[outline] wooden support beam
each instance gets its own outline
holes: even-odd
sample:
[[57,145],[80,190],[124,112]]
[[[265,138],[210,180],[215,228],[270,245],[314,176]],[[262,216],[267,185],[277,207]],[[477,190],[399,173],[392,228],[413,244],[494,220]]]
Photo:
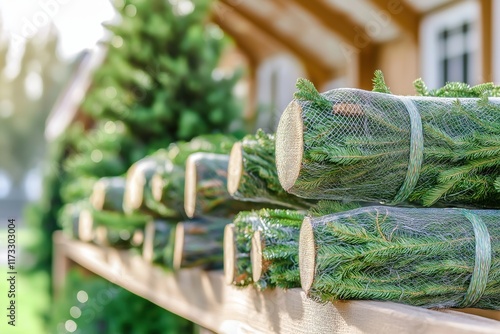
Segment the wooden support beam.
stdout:
[[493,1],[491,0],[483,0],[479,2],[481,7],[481,16],[480,23],[481,27],[482,49],[482,75],[481,82],[489,82],[493,81],[493,61],[492,57],[493,49]]
[[380,10],[385,12],[383,13],[390,15],[391,20],[399,27],[410,36],[411,36],[416,43],[419,39],[419,26],[421,15],[417,12],[409,5],[405,1],[399,0],[370,0],[372,4],[376,6]]
[[374,73],[377,68],[377,63],[378,45],[369,45],[362,49],[358,55],[358,87],[361,89],[372,90],[373,86],[372,80]]
[[307,0],[294,0],[293,2],[312,15],[323,25],[335,34],[341,38],[347,43],[355,47],[357,35],[359,35],[358,30],[363,32],[363,28],[353,21],[345,14],[327,5],[323,2]]
[[236,3],[231,0],[221,0],[220,2],[224,4],[254,24],[255,28],[261,31],[270,37],[280,42],[300,59],[301,59],[311,80],[317,85],[319,85],[323,82],[334,76],[334,70],[330,64],[326,63],[324,59],[301,44],[296,37],[285,33],[273,26],[271,22],[267,18],[257,14],[242,3]]
[[[365,333],[376,334],[397,333],[407,334],[417,332],[439,334],[498,334],[500,330],[500,323],[496,321],[499,311],[489,311],[482,317],[470,314],[459,313],[454,310],[438,311],[389,302],[358,300],[317,303],[307,297],[301,289],[296,288],[285,291],[279,288],[260,291],[249,287],[244,289],[226,285],[221,271],[204,271],[197,269],[184,269],[175,273],[166,272],[164,268],[146,263],[140,256],[130,252],[121,252],[115,249],[97,246],[68,239],[58,230],[54,235],[55,248],[62,261],[71,260],[110,281],[166,309],[202,326],[219,333],[271,333],[278,332],[283,334],[338,333]],[[470,311],[486,312],[484,310],[464,309]],[[65,272],[66,268],[61,268],[60,274]]]

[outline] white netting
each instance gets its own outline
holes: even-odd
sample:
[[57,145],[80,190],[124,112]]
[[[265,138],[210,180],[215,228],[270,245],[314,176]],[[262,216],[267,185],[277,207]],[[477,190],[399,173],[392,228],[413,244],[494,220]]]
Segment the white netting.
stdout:
[[[362,208],[308,220],[313,231],[315,260],[300,258],[301,278],[314,274],[313,282],[309,292],[312,297],[324,301],[339,299],[363,299],[388,300],[426,307],[472,307],[500,309],[500,212],[495,210],[437,209],[420,209],[385,207],[380,206]],[[300,241],[300,247],[311,248],[311,243]],[[299,254],[309,254],[306,249],[300,249]],[[303,264],[316,263],[312,269]],[[302,229],[307,228],[304,222]]]
[[[281,184],[290,192],[302,197],[392,203],[408,201],[429,206],[437,202],[449,204],[476,205],[487,207],[500,207],[500,194],[494,187],[495,178],[500,176],[500,99],[406,97],[370,92],[354,89],[335,89],[321,95],[325,102],[321,103],[295,99],[284,112],[282,127],[278,127],[276,152],[278,172]],[[284,125],[286,120],[296,119],[297,112],[302,123],[303,139],[297,135],[297,129]],[[295,137],[302,141],[302,150],[297,153]],[[290,171],[299,166],[300,172],[295,176]]]

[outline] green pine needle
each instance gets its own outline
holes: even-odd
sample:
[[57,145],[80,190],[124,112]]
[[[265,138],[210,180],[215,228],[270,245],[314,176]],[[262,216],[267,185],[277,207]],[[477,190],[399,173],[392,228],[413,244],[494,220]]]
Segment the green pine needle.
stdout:
[[300,100],[310,101],[316,105],[320,108],[331,109],[332,103],[319,93],[312,82],[308,80],[303,78],[299,78],[296,84],[297,92],[294,93],[294,98]]
[[378,70],[375,71],[373,80],[373,91],[381,93],[392,94],[392,93],[389,88],[385,82],[384,76],[382,71],[378,69]]

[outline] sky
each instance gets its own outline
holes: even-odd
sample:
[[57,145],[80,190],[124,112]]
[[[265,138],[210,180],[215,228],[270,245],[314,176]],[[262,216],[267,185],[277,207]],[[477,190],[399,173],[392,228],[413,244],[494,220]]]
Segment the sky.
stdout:
[[[84,49],[92,49],[98,40],[104,36],[104,30],[101,23],[114,18],[114,11],[110,0],[0,0],[0,38],[9,41],[11,45],[7,61],[6,76],[15,76],[19,69],[19,64],[26,40],[33,38],[38,38],[49,30],[51,25],[55,27],[60,39],[58,53],[61,58],[70,60]],[[24,184],[26,193],[31,200],[37,199],[41,192],[41,175],[40,170],[32,170],[28,174]],[[12,183],[7,174],[0,170],[0,199],[7,197],[12,189]]]
[[53,24],[56,28],[60,36],[60,47],[58,51],[63,58],[72,58],[83,49],[92,48],[103,35],[104,31],[101,22],[111,20],[114,16],[113,8],[109,0],[0,0],[0,11],[4,35],[15,45],[22,45],[25,38],[31,38],[37,32],[42,31]]

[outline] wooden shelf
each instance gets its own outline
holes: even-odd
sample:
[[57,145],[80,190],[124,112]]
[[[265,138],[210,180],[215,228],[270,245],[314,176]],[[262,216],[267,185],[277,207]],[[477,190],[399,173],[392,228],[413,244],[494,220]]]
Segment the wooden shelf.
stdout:
[[[487,333],[496,334],[500,333],[500,321],[452,310],[437,311],[388,302],[366,301],[347,301],[324,304],[317,303],[307,298],[301,289],[293,289],[286,291],[279,289],[261,292],[251,287],[241,289],[226,285],[221,271],[182,270],[175,273],[167,272],[159,267],[148,264],[140,256],[110,248],[105,248],[69,239],[59,232],[54,234],[55,257],[54,266],[54,281],[56,292],[64,283],[65,272],[72,261],[116,284],[164,308],[206,328],[219,333],[384,333],[465,333]],[[500,313],[495,310],[481,314],[500,320]],[[470,312],[483,312],[471,309]]]

